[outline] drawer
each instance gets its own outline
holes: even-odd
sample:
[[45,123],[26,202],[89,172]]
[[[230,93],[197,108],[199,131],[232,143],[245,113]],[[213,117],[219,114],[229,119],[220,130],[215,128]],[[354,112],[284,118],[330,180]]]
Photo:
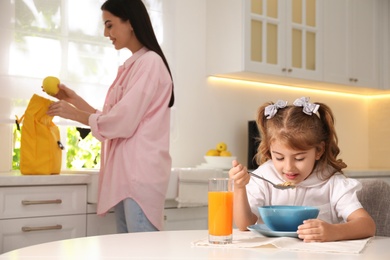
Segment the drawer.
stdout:
[[18,187],[4,187],[0,188],[0,219],[19,218],[42,216],[52,216],[78,214],[85,214],[87,205],[86,198],[87,194],[86,185],[62,185],[60,186],[40,186]]
[[80,237],[84,237],[86,234],[86,214],[82,215],[60,216],[53,217],[27,218],[0,220],[0,254],[16,249],[37,244],[60,240]]

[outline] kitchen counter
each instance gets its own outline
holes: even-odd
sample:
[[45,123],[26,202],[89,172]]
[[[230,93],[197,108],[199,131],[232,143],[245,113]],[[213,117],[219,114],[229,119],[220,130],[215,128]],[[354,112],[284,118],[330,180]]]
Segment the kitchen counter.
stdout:
[[345,169],[344,172],[346,176],[356,178],[383,178],[390,177],[390,170],[388,169],[369,169],[363,170]]
[[[97,170],[84,170],[82,171],[65,171],[60,174],[54,175],[22,175],[19,171],[5,172],[0,172],[0,187],[23,186],[36,186],[43,185],[47,186],[52,185],[72,185],[83,184],[88,186],[88,203],[97,203],[97,196],[98,176],[99,174]],[[390,170],[383,169],[373,170],[375,169],[359,170],[351,170],[349,169],[345,171],[346,176],[354,178],[384,178],[390,180]],[[174,169],[172,172],[167,194],[167,202],[174,201],[178,195],[178,173]],[[177,207],[177,202],[175,201],[174,206],[171,202],[168,207],[170,208]]]
[[0,186],[21,186],[44,185],[56,185],[79,184],[90,184],[92,181],[92,175],[97,174],[97,172],[88,171],[82,172],[77,171],[73,172],[67,172],[59,174],[53,175],[23,175],[18,171],[11,172],[6,172],[0,173]]

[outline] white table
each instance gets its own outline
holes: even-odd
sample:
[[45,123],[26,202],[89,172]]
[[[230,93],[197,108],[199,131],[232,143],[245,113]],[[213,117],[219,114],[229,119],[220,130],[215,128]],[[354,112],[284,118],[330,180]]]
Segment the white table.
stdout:
[[21,259],[25,260],[34,259],[44,260],[48,259],[53,260],[59,259],[68,260],[81,259],[85,260],[114,259],[160,259],[173,260],[178,259],[182,260],[189,259],[246,259],[244,260],[259,259],[330,259],[333,257],[338,260],[341,259],[385,259],[389,259],[390,251],[390,237],[376,237],[369,243],[361,254],[313,253],[281,250],[273,247],[249,248],[241,248],[237,249],[229,248],[201,247],[195,247],[191,246],[191,242],[207,237],[207,230],[198,230],[190,231],[171,231],[109,235],[101,236],[79,238],[47,243],[23,248],[0,255],[0,260],[17,260]]

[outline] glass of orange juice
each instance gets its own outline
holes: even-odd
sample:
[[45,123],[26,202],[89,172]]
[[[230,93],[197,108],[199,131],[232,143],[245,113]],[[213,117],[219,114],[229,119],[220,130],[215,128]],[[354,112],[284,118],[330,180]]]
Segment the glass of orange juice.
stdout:
[[225,244],[232,243],[233,219],[233,190],[234,180],[227,178],[210,178],[208,185],[208,221],[209,243],[216,244]]

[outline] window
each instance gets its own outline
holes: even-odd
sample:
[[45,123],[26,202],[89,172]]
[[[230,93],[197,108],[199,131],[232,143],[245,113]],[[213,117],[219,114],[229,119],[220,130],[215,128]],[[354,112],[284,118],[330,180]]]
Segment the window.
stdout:
[[[14,0],[14,18],[11,22],[14,32],[14,37],[11,44],[9,64],[9,75],[44,78],[48,75],[54,75],[68,82],[81,82],[110,84],[116,72],[115,68],[121,63],[121,52],[116,51],[112,46],[110,41],[103,36],[103,26],[100,8],[102,1],[90,0]],[[128,52],[122,55],[128,57]]]

